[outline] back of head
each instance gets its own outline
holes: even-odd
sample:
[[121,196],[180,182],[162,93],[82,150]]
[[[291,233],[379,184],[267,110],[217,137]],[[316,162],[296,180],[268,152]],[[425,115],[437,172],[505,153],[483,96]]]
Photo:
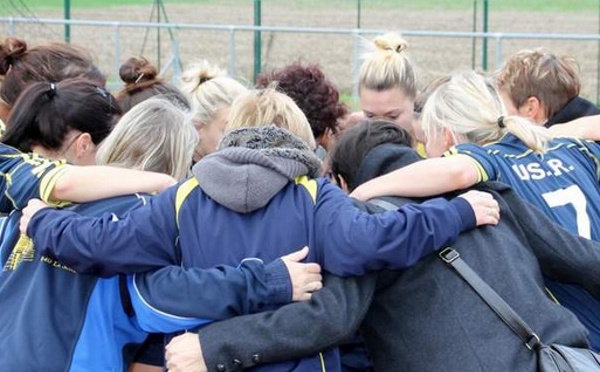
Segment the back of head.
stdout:
[[237,81],[231,78],[227,77],[225,72],[219,68],[211,65],[206,60],[191,66],[183,72],[180,86],[181,90],[188,100],[196,121],[206,125],[212,122],[221,108],[229,107],[238,96],[247,91],[247,88]]
[[417,93],[416,76],[413,65],[404,52],[408,47],[408,43],[397,34],[393,33],[388,33],[384,35],[376,37],[373,42],[375,49],[366,55],[359,72],[359,89],[365,88],[376,91],[382,91],[396,88],[401,90],[407,96],[414,99]]
[[332,133],[336,133],[337,121],[347,113],[347,107],[339,102],[339,92],[331,81],[326,78],[320,67],[316,64],[303,65],[297,62],[283,68],[259,75],[257,83],[257,88],[265,88],[275,85],[277,90],[282,92],[292,98],[306,116],[311,126],[315,138],[319,138],[329,129]]
[[524,50],[511,56],[504,64],[497,73],[497,83],[499,88],[507,93],[516,108],[521,107],[529,97],[536,97],[544,105],[546,117],[550,118],[571,100],[579,95],[581,86],[579,72],[579,66],[574,58],[567,56],[557,56],[542,49]]
[[93,82],[98,86],[104,86],[106,81],[104,76],[92,61],[90,54],[85,50],[67,43],[53,43],[28,49],[26,42],[20,39],[11,37],[6,39],[0,47],[0,75],[3,79],[0,89],[0,98],[11,108],[16,102],[19,96],[29,84],[37,82],[58,82],[66,79],[77,78],[84,78]]
[[457,142],[465,141],[482,145],[499,140],[507,132],[514,134],[530,148],[543,153],[546,143],[550,138],[549,132],[544,128],[535,126],[526,119],[518,116],[506,116],[505,109],[497,91],[492,83],[479,74],[473,71],[456,72],[447,82],[441,84],[430,96],[424,106],[421,118],[424,132],[429,141],[434,136],[442,134],[444,128],[450,130]]
[[273,124],[289,131],[303,140],[308,144],[310,148],[314,149],[316,145],[312,130],[305,115],[294,102],[291,98],[271,88],[249,91],[239,96],[233,103],[231,107],[227,125],[225,131],[226,133],[238,128],[267,126]]
[[420,159],[416,152],[411,147],[412,140],[409,133],[392,122],[384,121],[363,121],[354,127],[343,132],[338,138],[330,158],[332,173],[336,176],[341,176],[347,184],[350,191],[370,179],[384,174]]
[[179,89],[158,77],[158,69],[154,66],[146,59],[142,57],[130,57],[120,68],[119,73],[120,77],[125,84],[124,88],[119,91],[116,95],[118,101],[124,112],[128,112],[134,106],[152,97],[158,96],[162,96],[184,107],[188,107],[188,101]]
[[452,75],[445,75],[434,79],[427,84],[418,94],[415,100],[414,109],[415,114],[421,114],[425,105],[425,104],[431,95],[437,88],[451,80]]
[[120,108],[110,93],[95,82],[81,79],[70,79],[55,83],[35,83],[29,86],[21,95],[14,106],[7,125],[7,129],[2,138],[2,142],[25,152],[31,152],[33,145],[38,145],[50,151],[57,151],[63,146],[66,135],[73,130],[89,133],[94,144],[99,144],[110,132],[116,120],[121,113]]
[[98,164],[108,164],[126,168],[153,171],[167,174],[177,179],[184,179],[191,164],[193,150],[197,140],[197,133],[192,123],[191,115],[169,100],[155,97],[144,101],[134,107],[122,117],[111,133],[102,144],[97,153],[96,159]]

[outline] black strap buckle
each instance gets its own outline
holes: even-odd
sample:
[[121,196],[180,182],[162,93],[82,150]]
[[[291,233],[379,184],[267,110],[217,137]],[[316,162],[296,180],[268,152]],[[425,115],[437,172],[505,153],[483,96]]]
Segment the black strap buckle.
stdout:
[[539,347],[541,343],[541,341],[538,335],[534,333],[530,339],[528,340],[530,341],[525,342],[525,345],[528,349],[533,351],[539,349]]
[[439,256],[445,263],[450,264],[454,261],[460,257],[460,254],[455,250],[451,247],[447,247],[437,254],[439,255]]

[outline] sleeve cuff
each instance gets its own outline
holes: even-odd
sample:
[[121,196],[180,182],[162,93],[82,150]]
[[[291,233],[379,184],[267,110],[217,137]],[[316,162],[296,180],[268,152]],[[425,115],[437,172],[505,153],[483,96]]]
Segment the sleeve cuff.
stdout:
[[267,279],[267,284],[269,291],[269,302],[273,304],[284,304],[292,301],[292,282],[287,268],[281,259],[278,259],[265,266],[265,270]]
[[26,235],[33,239],[34,238],[34,234],[37,229],[36,225],[37,227],[38,222],[42,220],[45,215],[45,214],[55,212],[55,209],[48,207],[49,208],[44,208],[40,210],[36,213],[34,215],[29,222],[28,226],[27,227]]
[[475,214],[471,206],[465,199],[460,197],[456,197],[449,202],[455,207],[458,214],[460,218],[460,231],[463,232],[472,229],[476,227],[476,219]]

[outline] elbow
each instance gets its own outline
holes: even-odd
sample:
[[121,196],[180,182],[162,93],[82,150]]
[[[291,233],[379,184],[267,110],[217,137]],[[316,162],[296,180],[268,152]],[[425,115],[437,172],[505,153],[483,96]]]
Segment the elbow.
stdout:
[[67,200],[77,202],[80,200],[71,200],[75,190],[77,186],[74,178],[71,171],[65,171],[60,177],[56,183],[53,187],[50,196],[50,200],[56,201]]
[[455,190],[460,190],[465,189],[472,186],[476,183],[478,178],[476,169],[471,160],[466,157],[463,158],[461,157],[460,161],[452,163],[448,168],[449,173],[451,178],[451,183],[454,187],[452,188]]

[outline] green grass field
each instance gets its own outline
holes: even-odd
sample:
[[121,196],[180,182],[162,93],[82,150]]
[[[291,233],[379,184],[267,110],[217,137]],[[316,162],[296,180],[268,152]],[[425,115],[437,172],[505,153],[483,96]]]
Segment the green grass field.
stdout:
[[[416,1],[412,0],[332,0],[326,1],[318,0],[263,0],[261,5],[265,7],[272,3],[287,3],[293,7],[304,7],[329,9],[342,7],[347,8],[356,8],[359,1],[364,9],[369,9],[378,7],[387,8],[422,9],[426,10],[437,9],[467,10],[473,9],[475,1],[478,9],[482,9],[484,0],[422,0]],[[578,12],[585,11],[599,12],[600,0],[501,0],[489,0],[490,11],[497,10],[550,11]],[[84,8],[97,8],[112,7],[124,5],[152,5],[153,0],[24,0],[21,2],[32,10],[46,8],[63,9],[65,1],[70,1],[71,9]],[[216,2],[220,0],[163,0],[164,4],[183,3],[199,3]],[[253,2],[253,0],[227,0],[237,2]],[[5,9],[10,7],[4,2]],[[16,0],[15,4],[22,3]]]

